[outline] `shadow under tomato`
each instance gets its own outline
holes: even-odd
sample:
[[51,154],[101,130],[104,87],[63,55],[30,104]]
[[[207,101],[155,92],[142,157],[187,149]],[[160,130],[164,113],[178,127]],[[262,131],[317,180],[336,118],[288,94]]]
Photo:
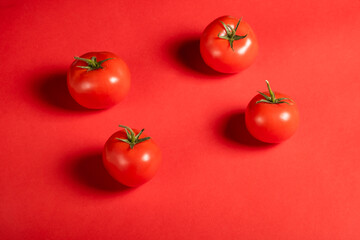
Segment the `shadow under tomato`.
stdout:
[[75,180],[80,183],[85,187],[90,188],[94,190],[99,190],[105,192],[127,192],[134,189],[121,184],[111,177],[103,165],[102,160],[102,156],[101,152],[95,152],[97,153],[92,153],[81,156],[73,161],[69,169],[71,177]]
[[55,71],[57,72],[52,72],[45,75],[40,76],[36,77],[33,84],[33,88],[37,96],[44,102],[56,108],[65,110],[70,111],[85,112],[89,112],[94,111],[81,106],[73,99],[68,90],[67,85],[67,71]]
[[200,37],[196,37],[192,36],[192,37],[185,38],[178,40],[177,38],[176,40],[172,39],[172,41],[168,48],[172,58],[175,59],[177,64],[186,69],[192,71],[192,73],[197,73],[197,77],[201,76],[208,78],[222,78],[233,74],[227,74],[218,72],[209,67],[204,61],[200,53]]
[[254,138],[248,131],[245,124],[245,111],[234,112],[229,114],[223,118],[221,126],[222,126],[221,131],[222,136],[226,139],[238,144],[241,145],[258,148],[269,148],[274,146],[277,144],[273,144],[262,142]]

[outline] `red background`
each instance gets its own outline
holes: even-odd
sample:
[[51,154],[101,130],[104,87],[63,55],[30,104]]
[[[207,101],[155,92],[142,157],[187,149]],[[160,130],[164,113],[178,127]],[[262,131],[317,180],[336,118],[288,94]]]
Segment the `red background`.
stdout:
[[[0,235],[1,239],[280,239],[360,239],[360,149],[360,93],[359,69],[360,39],[360,4],[359,0],[317,1],[308,0],[242,1],[235,0],[221,1],[164,1],[40,1],[0,0],[0,50],[1,54],[0,121]],[[78,106],[71,98],[66,89],[66,72],[74,57],[87,51],[113,51],[127,62],[132,74],[132,88],[126,99],[114,108],[101,111],[91,111]],[[163,164],[153,180],[136,189],[127,189],[114,182],[103,168],[100,155],[104,143],[111,134],[119,129],[118,124],[142,128],[158,143],[163,153]],[[251,25],[258,37],[260,49],[256,62],[242,73],[231,75],[218,74],[206,67],[199,56],[199,37],[206,25],[216,18],[227,14],[242,17]],[[265,79],[270,81],[274,90],[288,94],[298,103],[302,121],[297,133],[286,142],[276,145],[262,144],[251,138],[244,127],[244,109],[257,90],[266,90]]]

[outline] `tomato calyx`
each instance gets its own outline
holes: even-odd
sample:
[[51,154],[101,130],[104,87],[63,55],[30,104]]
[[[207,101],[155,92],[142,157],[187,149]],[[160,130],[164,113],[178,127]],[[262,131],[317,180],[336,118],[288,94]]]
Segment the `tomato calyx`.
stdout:
[[103,63],[106,61],[113,59],[114,58],[108,58],[98,62],[96,57],[94,56],[90,58],[92,59],[81,58],[79,57],[73,57],[77,60],[83,61],[87,63],[89,65],[87,66],[77,66],[77,67],[85,69],[87,69],[87,71],[90,71],[98,69],[103,69],[102,64]]
[[235,28],[235,29],[230,25],[229,24],[227,25],[222,21],[219,22],[223,25],[223,26],[226,32],[226,35],[224,36],[220,36],[221,31],[218,35],[219,38],[224,39],[229,41],[231,49],[234,51],[233,44],[233,42],[238,40],[243,39],[248,36],[246,35],[248,34],[242,35],[244,36],[236,35],[236,32],[240,23],[242,19],[243,18],[240,18]]
[[144,129],[142,129],[136,136],[134,132],[131,128],[130,128],[126,126],[120,125],[118,126],[124,128],[127,135],[127,139],[115,138],[118,140],[126,143],[129,144],[131,149],[133,149],[136,144],[143,142],[150,139],[151,137],[140,138],[140,135],[143,133]]
[[288,98],[276,98],[274,93],[271,88],[269,83],[266,79],[265,81],[266,82],[270,95],[271,96],[268,96],[265,94],[259,91],[258,92],[266,99],[262,99],[256,102],[256,104],[261,103],[278,104],[285,103],[290,105],[289,103],[284,100],[290,100],[291,102],[295,102],[292,99]]

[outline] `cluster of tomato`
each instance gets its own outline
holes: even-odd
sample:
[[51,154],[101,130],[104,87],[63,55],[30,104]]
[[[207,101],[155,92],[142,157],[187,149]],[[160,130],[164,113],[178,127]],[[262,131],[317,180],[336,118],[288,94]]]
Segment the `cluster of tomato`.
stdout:
[[[130,87],[130,73],[126,63],[114,54],[109,52],[89,52],[80,57],[76,57],[68,72],[67,79],[68,88],[72,97],[82,106],[92,109],[104,109],[115,105],[127,95]],[[217,71],[225,73],[236,73],[245,69],[253,63],[258,53],[258,45],[256,37],[252,29],[246,22],[231,16],[225,16],[216,19],[208,25],[202,34],[200,41],[200,53],[206,64]],[[148,181],[155,175],[161,160],[161,151],[150,137],[142,135],[144,130],[138,130],[120,125],[123,129],[114,133],[105,144],[103,152],[103,162],[105,167],[114,178],[123,184],[129,186],[138,186]],[[287,96],[271,90],[269,82],[267,81],[268,92],[261,92],[252,99],[245,110],[245,123],[248,130],[255,138],[261,141],[271,143],[279,143],[291,137],[297,129],[299,122],[299,114],[295,102]]]

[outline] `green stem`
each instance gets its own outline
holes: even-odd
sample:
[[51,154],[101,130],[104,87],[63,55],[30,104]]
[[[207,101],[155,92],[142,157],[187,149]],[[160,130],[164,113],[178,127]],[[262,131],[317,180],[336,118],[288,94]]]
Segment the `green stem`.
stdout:
[[295,102],[292,99],[288,98],[276,98],[275,95],[270,86],[270,83],[266,80],[265,79],[270,96],[270,97],[265,94],[266,93],[258,92],[265,98],[260,100],[256,102],[256,104],[261,103],[279,104],[283,103],[290,104],[286,101],[283,100],[288,100],[292,102]]
[[127,137],[127,139],[125,139],[115,138],[118,140],[129,144],[130,148],[133,149],[135,145],[150,139],[150,137],[140,138],[140,135],[143,133],[144,129],[142,129],[136,136],[132,129],[128,127],[123,125],[119,125],[119,127],[121,127],[125,129]]
[[229,41],[230,46],[233,51],[234,51],[233,44],[233,42],[244,38],[248,35],[246,34],[242,36],[240,35],[236,35],[236,32],[242,19],[243,18],[240,18],[235,28],[235,29],[230,25],[226,25],[224,22],[220,21],[220,22],[223,26],[226,32],[226,35],[224,36],[220,36],[220,34],[221,32],[218,33],[218,37],[225,40]]
[[269,83],[268,80],[265,80],[266,83],[271,97],[271,102],[274,103],[275,103],[275,99],[276,100],[274,92],[272,91]]
[[104,59],[104,60],[98,62],[95,56],[94,56],[90,58],[92,59],[81,58],[79,57],[74,57],[76,60],[83,61],[89,65],[85,66],[76,66],[80,68],[87,69],[89,71],[95,70],[98,69],[103,69],[102,64],[103,63],[106,61],[113,59],[113,58]]

